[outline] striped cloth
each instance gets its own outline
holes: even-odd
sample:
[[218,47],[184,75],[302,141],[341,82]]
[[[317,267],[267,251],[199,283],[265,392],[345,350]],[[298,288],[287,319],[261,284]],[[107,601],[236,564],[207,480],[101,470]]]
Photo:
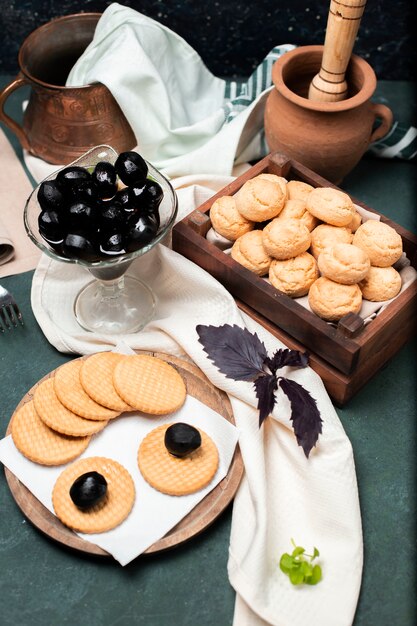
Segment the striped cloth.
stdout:
[[[285,44],[273,48],[252,74],[247,81],[239,81],[227,80],[225,88],[225,115],[226,123],[230,123],[237,115],[245,109],[264,91],[272,86],[272,66],[279,57],[286,52],[297,47],[291,44]],[[368,153],[381,158],[396,158],[406,160],[415,159],[417,152],[417,128],[412,126],[408,127],[395,120],[390,132],[386,136],[372,144],[368,149]],[[270,152],[266,142],[264,130],[262,130],[257,138],[260,148],[260,158]]]

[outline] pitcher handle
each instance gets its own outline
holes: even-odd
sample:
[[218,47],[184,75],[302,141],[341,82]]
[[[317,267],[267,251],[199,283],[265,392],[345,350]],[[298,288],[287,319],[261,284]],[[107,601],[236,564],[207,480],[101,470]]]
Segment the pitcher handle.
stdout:
[[4,111],[4,106],[8,97],[17,89],[29,83],[20,71],[15,79],[10,82],[3,90],[0,94],[0,121],[4,122],[7,127],[16,135],[23,149],[29,150],[29,141],[22,127]]
[[383,104],[377,103],[371,103],[372,112],[373,112],[375,119],[381,119],[381,123],[372,133],[369,140],[371,143],[383,138],[387,134],[391,128],[393,123],[393,114],[390,108]]

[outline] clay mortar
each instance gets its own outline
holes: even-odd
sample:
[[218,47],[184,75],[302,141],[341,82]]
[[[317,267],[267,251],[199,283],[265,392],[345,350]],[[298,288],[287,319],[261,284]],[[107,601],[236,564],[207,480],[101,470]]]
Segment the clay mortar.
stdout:
[[[348,173],[354,168],[368,148],[370,144],[386,135],[392,126],[393,118],[392,112],[387,106],[370,102],[378,83],[374,71],[364,59],[352,54],[347,70],[348,95],[346,99],[338,102],[317,102],[308,99],[308,90],[312,79],[320,69],[324,46],[316,45],[300,47],[286,53],[275,62],[272,72],[274,87],[267,99],[264,120],[266,137],[270,150],[281,152],[305,165],[333,183],[339,184]],[[376,120],[380,121],[378,127],[374,127]]]

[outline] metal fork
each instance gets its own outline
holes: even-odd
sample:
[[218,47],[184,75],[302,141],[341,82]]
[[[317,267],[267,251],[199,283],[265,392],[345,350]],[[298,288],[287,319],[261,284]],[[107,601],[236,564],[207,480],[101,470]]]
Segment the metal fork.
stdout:
[[0,333],[4,333],[6,330],[10,330],[13,328],[17,328],[19,322],[23,327],[23,318],[20,310],[14,298],[9,291],[4,288],[0,285]]

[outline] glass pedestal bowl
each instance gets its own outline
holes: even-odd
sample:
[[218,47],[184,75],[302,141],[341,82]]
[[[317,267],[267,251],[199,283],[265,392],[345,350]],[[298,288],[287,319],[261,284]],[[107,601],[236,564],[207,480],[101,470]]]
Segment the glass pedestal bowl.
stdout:
[[[24,223],[28,236],[46,255],[59,262],[76,264],[82,267],[92,275],[93,280],[83,287],[76,297],[74,304],[74,314],[80,326],[89,331],[106,334],[125,334],[137,331],[144,327],[153,317],[156,301],[154,293],[145,283],[132,276],[125,274],[134,260],[145,254],[170,233],[177,214],[177,197],[169,181],[148,162],[148,178],[157,182],[163,190],[163,199],[159,206],[160,224],[155,237],[148,243],[134,252],[124,253],[95,261],[88,261],[77,258],[70,258],[48,244],[39,233],[38,219],[41,209],[36,196],[41,183],[34,189],[27,201],[24,211]],[[118,155],[111,146],[101,145],[90,150],[66,167],[74,165],[92,169],[100,160],[114,164]],[[58,170],[44,180],[50,180],[56,178]]]

